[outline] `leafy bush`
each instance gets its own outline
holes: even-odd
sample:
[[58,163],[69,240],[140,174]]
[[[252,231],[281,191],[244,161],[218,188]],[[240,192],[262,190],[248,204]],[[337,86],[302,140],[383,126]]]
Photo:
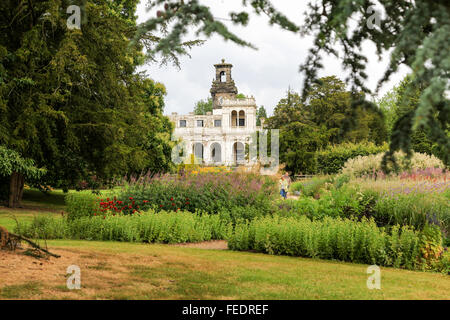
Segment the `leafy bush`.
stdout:
[[387,195],[378,199],[374,208],[374,217],[379,225],[387,225],[391,226],[396,224],[403,225],[410,225],[422,230],[427,223],[438,225],[446,236],[450,233],[450,205],[447,198],[434,194],[410,193],[412,194],[398,194],[391,196]]
[[434,225],[426,224],[422,230],[420,239],[421,243],[421,261],[425,269],[432,269],[441,271],[442,265],[440,265],[442,260],[444,251],[442,245],[442,236],[440,231],[438,227]]
[[306,216],[311,219],[315,220],[330,217],[355,218],[360,219],[363,217],[369,217],[373,216],[373,212],[376,201],[378,197],[378,193],[370,191],[359,192],[356,188],[345,186],[338,189],[332,187],[330,190],[322,189],[320,198],[317,199],[303,195],[297,200],[279,201],[275,203],[274,211],[277,215],[286,216]]
[[351,143],[350,142],[337,145],[331,145],[327,147],[323,150],[317,152],[317,172],[325,174],[335,174],[339,172],[344,166],[347,160],[353,158],[360,156],[364,156],[368,155],[377,154],[388,150],[387,144],[382,145],[378,146],[371,142],[363,142],[356,144]]
[[86,216],[90,216],[96,211],[98,207],[97,196],[91,192],[87,191],[83,191],[75,193],[68,193],[65,197],[66,207],[66,211],[68,215],[69,219],[73,220],[74,219]]
[[[355,177],[370,176],[375,176],[381,172],[381,164],[384,153],[380,153],[375,155],[360,156],[347,160],[342,169],[342,173]],[[396,171],[401,172],[411,170],[425,169],[430,168],[445,168],[445,166],[441,160],[433,156],[419,153],[414,153],[410,161],[408,161],[404,153],[398,151],[395,155],[398,167]],[[395,169],[391,167],[390,169]]]
[[346,184],[350,181],[350,176],[346,174],[340,174],[334,178],[333,185],[334,183],[335,188],[339,189],[340,188]]
[[330,177],[324,176],[322,177],[314,177],[310,179],[303,181],[298,181],[291,184],[290,190],[293,191],[300,191],[303,195],[308,196],[315,196],[319,194],[320,190],[320,189],[324,187],[326,183],[330,183],[332,182],[332,178]]
[[339,218],[335,219],[327,217],[320,221],[312,221],[304,216],[299,218],[284,218],[275,216],[255,219],[251,222],[238,225],[229,239],[229,248],[233,250],[254,250],[265,253],[298,256],[327,259],[335,259],[344,261],[400,267],[410,269],[422,268],[426,257],[422,255],[421,238],[420,234],[409,226],[395,227],[389,234],[377,226],[373,220],[364,219],[360,222]]
[[29,224],[20,224],[18,228],[23,235],[34,238],[57,239],[74,239],[108,241],[150,242],[167,243],[177,243],[207,241],[217,239],[225,239],[231,234],[232,226],[229,222],[225,221],[218,215],[213,215],[185,212],[158,212],[150,211],[145,213],[130,215],[111,215],[87,217],[83,216],[72,220],[61,218],[44,217],[38,216]]

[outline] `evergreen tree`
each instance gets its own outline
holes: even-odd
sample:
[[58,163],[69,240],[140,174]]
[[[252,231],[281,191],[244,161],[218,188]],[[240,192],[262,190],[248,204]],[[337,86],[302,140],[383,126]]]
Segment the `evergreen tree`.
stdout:
[[[0,5],[0,90],[0,144],[16,152],[23,158],[32,159],[37,166],[47,168],[47,174],[41,179],[43,183],[66,189],[91,176],[103,179],[144,170],[164,170],[170,166],[171,134],[172,127],[167,118],[162,115],[165,87],[136,72],[136,67],[145,62],[142,43],[131,44],[130,39],[134,37],[137,29],[135,12],[138,0],[108,1],[24,1],[4,0]],[[82,29],[67,29],[67,6],[78,3],[82,8]]]
[[267,119],[267,113],[265,108],[263,107],[265,106],[262,106],[258,108],[256,114],[257,119],[256,120],[256,124],[257,126],[261,126],[261,118]]

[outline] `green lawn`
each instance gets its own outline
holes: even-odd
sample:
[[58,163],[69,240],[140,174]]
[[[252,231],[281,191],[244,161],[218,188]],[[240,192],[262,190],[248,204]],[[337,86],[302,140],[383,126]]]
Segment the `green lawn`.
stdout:
[[8,230],[13,231],[16,225],[16,221],[12,218],[15,217],[20,221],[25,222],[31,222],[35,215],[60,215],[61,211],[65,210],[65,203],[64,198],[65,194],[60,190],[51,191],[47,195],[37,190],[30,189],[32,190],[24,190],[24,192],[22,204],[24,208],[11,209],[1,206],[0,207],[0,226],[6,227]]
[[[22,204],[25,206],[29,206],[48,209],[54,210],[56,211],[65,209],[65,198],[64,200],[65,195],[62,190],[55,190],[48,193],[44,193],[38,190],[32,189],[24,190],[24,192]],[[77,192],[75,191],[68,191],[71,192]]]
[[[207,250],[165,245],[108,242],[70,241],[48,241],[48,247],[63,256],[59,259],[52,259],[48,271],[44,264],[41,275],[35,273],[33,282],[25,275],[14,283],[1,287],[0,298],[61,299],[267,299],[450,299],[450,277],[438,273],[417,272],[388,268],[381,268],[381,290],[369,290],[366,286],[367,277],[365,265],[301,258],[219,250]],[[77,264],[81,267],[82,290],[69,291],[65,287],[65,268],[71,264]],[[27,263],[23,262],[23,267],[27,268]]]

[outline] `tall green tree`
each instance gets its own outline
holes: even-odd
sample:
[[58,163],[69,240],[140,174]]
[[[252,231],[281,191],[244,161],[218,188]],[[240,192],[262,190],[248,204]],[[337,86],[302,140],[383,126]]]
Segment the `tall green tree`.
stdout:
[[[286,96],[280,100],[274,111],[274,115],[267,120],[266,126],[272,129],[280,129],[280,160],[286,163],[287,169],[294,172],[315,173],[316,167],[315,152],[330,144],[340,144],[346,142],[357,143],[363,141],[372,141],[378,145],[386,140],[386,131],[382,114],[371,109],[365,109],[361,106],[353,108],[351,98],[351,92],[347,91],[345,83],[334,76],[320,78],[318,83],[314,84],[308,93],[308,99],[303,99],[301,95],[288,89]],[[352,123],[351,130],[342,130],[348,123]]]
[[305,173],[303,174],[315,173],[316,168],[315,157],[315,151],[325,146],[328,140],[326,126],[318,126],[311,120],[309,114],[305,111],[301,96],[297,93],[289,89],[285,97],[281,99],[275,108],[273,116],[268,118],[266,122],[265,127],[269,129],[280,129],[279,140],[280,141],[279,154],[280,162],[286,164],[286,170],[296,173]]
[[196,104],[194,110],[194,114],[197,115],[206,115],[207,112],[212,112],[213,108],[213,104],[211,96],[204,100],[199,100]]
[[[366,85],[367,78],[366,67],[368,59],[360,50],[364,42],[373,42],[380,58],[390,49],[390,61],[383,77],[379,80],[378,89],[402,65],[408,66],[413,72],[413,81],[408,85],[407,90],[413,92],[415,86],[423,86],[417,107],[398,126],[391,138],[390,150],[386,156],[386,163],[393,160],[394,151],[401,149],[411,155],[411,138],[408,132],[419,127],[430,131],[430,137],[442,148],[447,163],[450,158],[450,139],[446,133],[450,117],[450,107],[447,95],[450,70],[449,38],[450,32],[450,7],[445,0],[404,1],[390,0],[364,0],[360,1],[348,0],[330,0],[310,1],[305,16],[305,22],[301,27],[287,18],[283,13],[276,9],[271,0],[243,0],[244,11],[238,12],[229,12],[230,20],[236,24],[246,26],[249,21],[248,7],[259,15],[267,15],[270,24],[275,24],[286,30],[303,36],[310,35],[314,37],[314,44],[300,70],[305,73],[304,98],[318,77],[318,70],[323,68],[323,53],[330,54],[342,59],[342,66],[350,72],[346,81],[352,84],[351,90],[355,108],[362,105],[366,108],[375,108],[375,104],[365,99],[359,92],[370,93]],[[148,32],[154,32],[171,20],[173,24],[166,36],[154,47],[153,52],[184,52],[180,45],[184,36],[188,34],[192,27],[198,33],[209,37],[216,34],[239,45],[255,48],[252,44],[230,31],[224,23],[216,19],[207,5],[203,5],[197,0],[176,1],[166,0],[148,1],[150,8],[164,7],[153,17],[140,26],[135,41]],[[383,17],[372,10],[378,6],[384,11]]]
[[[133,45],[130,40],[134,37],[137,28],[135,12],[138,0],[109,1],[21,1],[5,0],[0,5],[0,83],[0,144],[19,153],[22,157],[32,159],[36,165],[47,169],[43,182],[66,189],[91,176],[106,179],[110,177],[149,169],[154,170],[166,169],[169,165],[171,124],[162,115],[164,87],[136,71],[136,67],[146,61],[142,52],[143,44],[139,43]],[[68,30],[66,8],[73,3],[82,6],[82,29]]]
[[[406,76],[402,81],[383,96],[378,102],[384,113],[393,139],[398,139],[397,135],[400,127],[407,121],[411,120],[411,116],[417,108],[419,103],[423,88],[417,86],[413,92],[408,89],[412,81],[412,76]],[[444,163],[449,167],[450,163],[446,162],[445,149],[433,140],[430,129],[418,127],[419,128],[412,128],[410,132],[410,147],[416,152],[432,154],[442,159]],[[450,136],[449,126],[447,126],[446,131],[447,136]],[[432,116],[438,117],[440,113],[436,113]]]
[[317,83],[313,84],[307,93],[308,97],[303,109],[310,115],[310,119],[318,125],[325,125],[329,133],[329,138],[331,143],[337,144],[348,141],[355,143],[365,140],[372,141],[378,145],[387,140],[387,132],[385,126],[382,112],[373,108],[365,108],[364,104],[360,105],[352,105],[352,93],[346,89],[346,84],[335,76],[327,76],[319,79]]
[[265,108],[263,107],[265,106],[261,106],[257,109],[256,116],[256,125],[259,126],[261,125],[261,118],[267,119],[267,113]]

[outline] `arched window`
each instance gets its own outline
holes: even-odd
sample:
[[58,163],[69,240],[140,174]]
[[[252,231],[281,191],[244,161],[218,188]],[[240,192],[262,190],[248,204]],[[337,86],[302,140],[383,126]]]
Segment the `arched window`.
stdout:
[[243,143],[239,142],[235,142],[233,145],[233,160],[234,160],[236,164],[242,164],[245,160],[245,147]]
[[238,116],[237,111],[232,111],[231,116],[231,125],[232,127],[236,127],[238,124]]
[[202,162],[204,157],[203,154],[203,144],[201,143],[194,143],[193,148],[193,153],[196,159]]
[[245,127],[245,113],[242,109],[239,113],[239,121],[238,123],[239,127]]
[[226,82],[226,75],[225,71],[221,71],[220,74],[220,82]]
[[221,145],[218,143],[213,143],[211,146],[211,158],[214,163],[219,163],[222,161],[221,152]]

